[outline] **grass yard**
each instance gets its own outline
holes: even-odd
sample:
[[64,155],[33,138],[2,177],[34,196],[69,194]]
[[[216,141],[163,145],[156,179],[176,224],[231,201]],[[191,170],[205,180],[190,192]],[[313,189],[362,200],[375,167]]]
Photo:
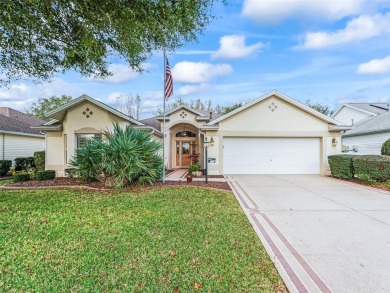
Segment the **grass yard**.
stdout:
[[61,190],[12,191],[0,190],[0,292],[122,292],[287,292],[286,288],[248,221],[231,193],[199,188],[166,188],[134,193],[108,193]]
[[13,179],[6,179],[4,180],[0,180],[0,186],[3,185],[10,183],[14,182],[13,181]]

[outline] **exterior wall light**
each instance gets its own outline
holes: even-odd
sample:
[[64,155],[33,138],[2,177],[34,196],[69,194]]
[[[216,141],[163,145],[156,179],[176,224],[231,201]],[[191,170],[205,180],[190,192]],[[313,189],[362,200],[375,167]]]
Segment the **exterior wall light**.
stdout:
[[332,146],[335,147],[336,147],[338,143],[336,138],[334,136],[332,139]]
[[210,146],[214,146],[214,140],[212,136],[211,139],[209,143],[210,143]]

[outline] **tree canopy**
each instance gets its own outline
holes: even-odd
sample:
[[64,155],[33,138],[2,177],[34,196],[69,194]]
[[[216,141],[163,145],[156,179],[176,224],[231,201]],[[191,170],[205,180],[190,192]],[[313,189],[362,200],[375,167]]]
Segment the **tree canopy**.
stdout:
[[306,101],[306,105],[315,110],[327,116],[332,116],[335,111],[331,109],[328,105],[323,105],[319,103],[314,103],[309,99],[307,100]]
[[73,99],[72,98],[71,96],[63,95],[59,97],[55,96],[52,96],[48,98],[39,98],[36,102],[35,101],[27,111],[27,113],[36,117],[46,120],[47,118],[45,115],[46,112],[53,110],[66,103]]
[[[234,110],[240,107],[244,104],[242,103],[237,103],[231,106],[224,107],[219,105],[213,106],[212,100],[205,100],[203,102],[200,98],[188,101],[185,101],[183,98],[179,97],[166,104],[166,111],[168,111],[176,108],[180,106],[186,106],[191,108],[195,110],[205,110],[210,111],[221,114],[225,114]],[[163,115],[163,109],[158,107],[155,112],[154,114],[157,115]]]
[[180,47],[189,42],[197,40],[197,35],[202,33],[207,24],[213,19],[212,7],[215,2],[224,0],[127,0],[98,0],[94,1],[76,0],[41,0],[37,1],[11,0],[1,0],[0,5],[0,85],[19,79],[27,77],[39,81],[49,80],[56,74],[72,69],[86,76],[106,77],[111,74],[108,69],[110,57],[119,56],[133,69],[142,70],[142,65],[152,52],[164,49],[170,51]]

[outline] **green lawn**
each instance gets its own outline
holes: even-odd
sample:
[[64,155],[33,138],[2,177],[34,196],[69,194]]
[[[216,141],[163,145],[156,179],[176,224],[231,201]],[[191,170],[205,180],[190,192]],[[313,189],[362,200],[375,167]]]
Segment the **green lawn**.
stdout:
[[13,181],[13,179],[6,179],[4,180],[0,180],[0,186],[3,185],[10,183],[14,182]]
[[61,190],[9,191],[0,190],[0,292],[117,292],[121,291],[132,292],[269,292],[286,291],[282,281],[248,221],[231,193],[199,188],[168,188],[135,193],[105,193]]

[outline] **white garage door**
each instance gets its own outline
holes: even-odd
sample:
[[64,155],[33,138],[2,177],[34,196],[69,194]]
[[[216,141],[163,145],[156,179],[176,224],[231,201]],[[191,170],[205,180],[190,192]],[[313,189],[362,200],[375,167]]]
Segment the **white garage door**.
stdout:
[[231,138],[224,137],[224,143],[223,156],[224,174],[320,174],[320,139],[318,138]]

